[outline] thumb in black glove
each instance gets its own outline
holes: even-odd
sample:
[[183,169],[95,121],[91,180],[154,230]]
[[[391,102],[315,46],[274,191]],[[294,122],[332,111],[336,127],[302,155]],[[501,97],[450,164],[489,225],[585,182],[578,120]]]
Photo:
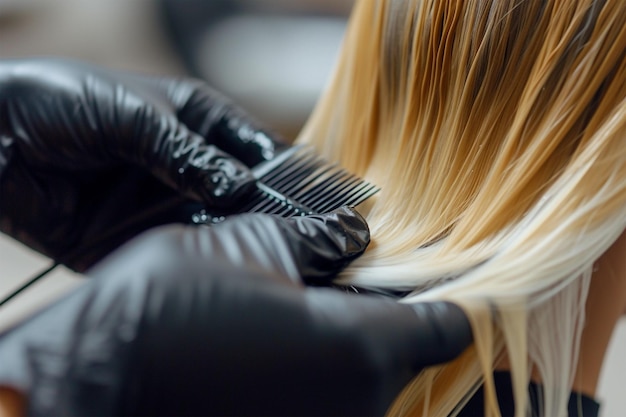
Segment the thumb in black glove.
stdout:
[[0,229],[29,246],[78,270],[82,270],[127,239],[152,226],[172,221],[184,198],[202,202],[211,207],[227,208],[250,189],[253,179],[248,167],[269,159],[285,145],[275,140],[233,104],[199,80],[150,77],[117,72],[74,61],[42,59],[0,62]]

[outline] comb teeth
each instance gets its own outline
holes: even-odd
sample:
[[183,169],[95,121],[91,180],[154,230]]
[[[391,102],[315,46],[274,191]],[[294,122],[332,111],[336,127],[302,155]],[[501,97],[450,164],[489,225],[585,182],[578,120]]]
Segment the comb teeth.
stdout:
[[[297,146],[288,149],[270,161],[260,164],[251,171],[257,179],[256,188],[236,213],[256,212],[279,215],[285,217],[327,213],[345,205],[356,206],[379,191],[378,187],[357,177],[336,165],[315,154],[311,149]],[[226,213],[207,213],[205,209],[191,216],[193,223],[214,224],[223,221],[226,217]]]

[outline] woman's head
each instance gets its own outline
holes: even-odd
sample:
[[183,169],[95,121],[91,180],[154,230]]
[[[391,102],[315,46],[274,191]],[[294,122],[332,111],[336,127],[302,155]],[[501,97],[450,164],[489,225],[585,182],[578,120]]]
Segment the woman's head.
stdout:
[[[592,264],[626,228],[626,3],[621,0],[463,0],[363,0],[356,2],[334,77],[298,140],[316,145],[320,152],[383,187],[369,217],[373,239],[372,248],[339,278],[343,283],[417,290],[407,301],[445,298],[461,303],[472,316],[498,320],[492,342],[477,347],[483,362],[495,361],[498,350],[519,335],[528,344],[513,354],[519,361],[529,355],[539,361],[560,346],[569,351],[553,369],[543,365],[544,373],[561,373],[554,381],[567,385],[566,363],[575,359],[575,348],[582,319],[575,307],[583,302]],[[542,309],[545,319],[570,330],[565,340],[531,346],[529,340],[540,335],[532,322]],[[475,331],[486,331],[486,321],[475,318]],[[515,331],[500,333],[506,327]],[[493,354],[485,353],[489,344]]]

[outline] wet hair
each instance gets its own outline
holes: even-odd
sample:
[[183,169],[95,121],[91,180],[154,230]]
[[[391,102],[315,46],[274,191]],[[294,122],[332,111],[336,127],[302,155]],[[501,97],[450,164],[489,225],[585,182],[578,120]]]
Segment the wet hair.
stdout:
[[476,343],[452,363],[426,369],[404,391],[390,411],[390,415],[447,415],[459,410],[480,384],[485,384],[487,414],[498,414],[491,371],[505,353],[510,361],[517,415],[523,415],[528,403],[526,387],[533,369],[544,384],[542,414],[563,416],[572,384],[584,318],[584,306],[594,263],[626,229],[626,3],[621,0],[449,0],[362,0],[355,3],[335,73],[297,141],[314,145],[319,152],[383,187],[367,216],[374,238],[369,250],[336,279],[342,284],[410,291],[400,302],[450,300],[462,306],[471,320]]

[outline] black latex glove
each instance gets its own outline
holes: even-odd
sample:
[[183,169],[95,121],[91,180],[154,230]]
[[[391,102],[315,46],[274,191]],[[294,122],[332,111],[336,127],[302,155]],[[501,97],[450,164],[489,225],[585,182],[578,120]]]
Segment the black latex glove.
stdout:
[[19,388],[28,395],[29,414],[45,416],[124,415],[290,415],[382,415],[406,383],[425,366],[453,358],[467,346],[471,337],[468,322],[459,308],[447,302],[406,306],[384,298],[347,294],[331,289],[300,286],[294,276],[308,280],[332,275],[366,248],[369,238],[364,220],[347,208],[327,215],[287,219],[260,214],[239,215],[211,228],[174,226],[156,229],[129,242],[90,271],[92,278],[74,293],[0,338],[0,381]]
[[240,110],[203,83],[197,80],[156,78],[116,72],[74,61],[41,59],[31,60],[0,61],[0,230],[36,250],[60,261],[77,270],[82,270],[127,239],[152,226],[175,220],[176,210],[184,199],[201,201],[210,207],[228,207],[251,187],[253,179],[247,167],[272,158],[277,150],[285,146],[273,140]]

